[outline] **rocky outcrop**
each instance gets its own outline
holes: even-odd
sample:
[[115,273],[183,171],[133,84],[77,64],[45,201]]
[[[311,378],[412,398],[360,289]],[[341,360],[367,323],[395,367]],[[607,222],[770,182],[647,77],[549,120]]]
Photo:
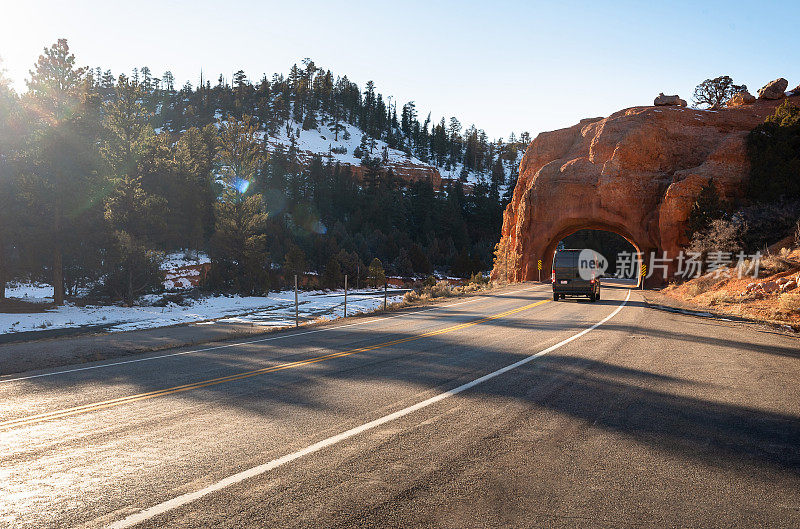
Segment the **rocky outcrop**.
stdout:
[[[405,161],[401,162],[393,162],[386,165],[386,169],[391,169],[394,176],[396,179],[409,183],[420,180],[429,180],[436,191],[441,190],[443,184],[443,180],[437,168],[428,165],[416,164],[410,161]],[[364,181],[367,173],[367,169],[364,165],[359,166],[346,164],[342,166],[349,167],[354,177],[360,181]],[[381,170],[385,174],[386,170]]]
[[759,99],[764,99],[771,100],[782,99],[785,95],[785,91],[788,86],[788,81],[782,77],[766,84],[765,86],[758,90]]
[[712,181],[723,197],[732,197],[742,192],[749,170],[745,142],[747,134],[777,107],[778,101],[761,100],[746,106],[709,111],[678,107],[635,107],[619,111],[606,118],[585,120],[569,128],[539,134],[529,145],[520,165],[520,173],[512,201],[504,212],[503,225],[493,276],[514,281],[530,280],[538,277],[537,260],[542,260],[546,278],[557,242],[581,228],[609,230],[622,235],[644,252],[664,252],[675,257],[686,243],[686,222],[693,203],[703,186]]
[[756,101],[756,97],[750,94],[746,89],[735,94],[726,104],[726,106],[731,107],[735,107],[747,105],[754,103]]
[[[385,175],[390,168],[396,179],[409,183],[421,180],[429,180],[435,190],[440,191],[446,183],[436,167],[430,165],[415,163],[409,159],[397,161],[391,161],[383,165],[379,172]],[[296,156],[297,162],[306,167],[310,166],[315,157],[322,156],[324,161],[328,161],[324,154],[307,150],[297,149]],[[356,180],[363,182],[367,175],[367,167],[344,162],[340,162],[342,168],[349,171]],[[278,140],[267,140],[271,152],[279,145],[285,148]],[[469,190],[469,186],[464,184],[465,191]],[[335,158],[332,163],[336,162]]]
[[660,93],[654,100],[654,106],[673,106],[686,107],[687,105],[686,101],[682,99],[677,95],[667,95]]

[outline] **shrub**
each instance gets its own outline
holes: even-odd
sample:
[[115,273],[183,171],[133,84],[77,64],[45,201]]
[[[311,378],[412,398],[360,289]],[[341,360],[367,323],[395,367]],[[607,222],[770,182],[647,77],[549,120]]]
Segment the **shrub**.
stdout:
[[749,198],[756,202],[772,202],[784,197],[800,197],[800,108],[785,100],[765,122],[751,131],[747,140],[747,151],[751,166],[748,194]]
[[794,241],[796,246],[800,246],[800,220],[798,220],[795,226]]
[[103,264],[104,274],[99,293],[116,300],[123,299],[129,303],[133,302],[139,295],[163,289],[160,265],[163,259],[163,254],[150,249],[142,242],[123,231],[119,231],[114,234],[113,244],[105,253]]
[[714,183],[710,180],[701,190],[693,204],[687,222],[687,228],[686,233],[687,237],[691,239],[694,235],[708,229],[713,221],[723,217],[727,208],[721,199]]
[[792,313],[800,313],[800,293],[796,292],[788,292],[790,293],[785,293],[780,296],[779,300],[781,308],[786,311]]
[[478,272],[473,274],[470,278],[469,283],[477,285],[485,285],[489,283],[489,278]]
[[770,203],[759,203],[740,209],[732,218],[741,225],[740,240],[744,250],[749,254],[759,250],[763,252],[764,248],[790,235],[795,231],[800,215],[800,200],[783,200]]
[[709,252],[718,251],[735,253],[741,250],[742,246],[740,238],[744,225],[740,218],[735,217],[731,219],[724,218],[712,220],[709,227],[694,234],[690,242],[689,249],[690,251],[703,253],[704,255]]
[[372,286],[376,288],[381,287],[386,283],[386,278],[384,269],[381,262],[378,258],[374,258],[369,266],[368,271],[368,283]]

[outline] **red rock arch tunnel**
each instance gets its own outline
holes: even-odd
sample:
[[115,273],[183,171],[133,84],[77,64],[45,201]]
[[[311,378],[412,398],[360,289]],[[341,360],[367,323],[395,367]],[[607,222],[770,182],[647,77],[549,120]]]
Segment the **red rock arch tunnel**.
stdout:
[[[631,242],[644,256],[648,268],[651,253],[660,258],[665,251],[672,260],[666,278],[675,277],[678,253],[689,243],[686,237],[687,221],[694,201],[705,184],[712,183],[724,199],[734,198],[741,193],[748,176],[749,164],[746,152],[746,139],[750,130],[772,113],[779,102],[760,101],[750,106],[715,112],[679,107],[635,107],[619,111],[605,118],[586,119],[571,127],[539,134],[529,145],[521,162],[514,194],[504,213],[502,233],[498,244],[492,277],[513,282],[538,279],[538,260],[542,260],[542,278],[549,274],[554,250],[560,239],[580,229],[596,229],[614,232]],[[664,283],[663,274],[657,274],[645,281],[645,285]]]

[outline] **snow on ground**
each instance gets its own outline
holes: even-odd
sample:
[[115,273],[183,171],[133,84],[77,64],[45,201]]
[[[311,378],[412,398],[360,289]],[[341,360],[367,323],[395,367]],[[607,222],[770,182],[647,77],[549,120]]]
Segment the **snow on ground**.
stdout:
[[34,303],[51,303],[53,300],[54,290],[52,285],[41,283],[21,283],[14,282],[6,284],[6,298],[18,298],[23,301]]
[[205,253],[189,252],[176,252],[166,255],[161,265],[161,269],[167,271],[182,267],[210,263],[210,259]]
[[[356,148],[360,145],[363,134],[360,129],[348,123],[340,122],[345,128],[350,137],[346,141],[344,132],[339,132],[337,141],[327,122],[319,122],[317,129],[303,130],[301,125],[290,119],[288,125],[299,150],[321,155],[328,156],[329,150],[335,148],[346,149],[345,153],[331,152],[333,160],[356,166],[361,165],[361,159],[353,154]],[[404,152],[390,148],[383,140],[375,140],[375,147],[370,155],[372,157],[382,157],[383,151],[387,149],[389,163],[398,163],[409,162],[421,165],[430,165],[412,156],[407,156]],[[268,141],[274,144],[281,143],[287,150],[291,143],[291,139],[287,132],[287,128],[284,124],[275,136],[269,136]]]
[[[292,291],[284,291],[264,297],[214,296],[195,300],[187,299],[188,305],[184,306],[171,303],[164,307],[144,306],[161,298],[157,295],[144,296],[141,300],[142,306],[125,307],[119,306],[92,306],[80,307],[69,304],[39,313],[0,313],[0,334],[48,329],[78,328],[88,326],[103,326],[110,332],[144,329],[215,319],[225,322],[234,322],[276,327],[294,324],[294,295]],[[343,315],[344,291],[311,291],[299,293],[299,313],[301,322],[323,318],[332,319]],[[383,304],[383,292],[363,290],[348,293],[348,315],[375,310]],[[47,296],[48,291],[40,286],[27,286],[14,292],[38,292]],[[395,291],[388,299],[389,303],[402,300],[402,292]],[[26,301],[35,301],[32,296]],[[48,293],[52,297],[52,286]]]
[[[442,178],[446,178],[452,180],[459,180],[463,171],[463,164],[459,163],[447,170],[446,167],[437,167],[438,170]],[[487,175],[470,170],[467,173],[465,177],[465,183],[473,186],[477,184],[481,178],[488,179]]]

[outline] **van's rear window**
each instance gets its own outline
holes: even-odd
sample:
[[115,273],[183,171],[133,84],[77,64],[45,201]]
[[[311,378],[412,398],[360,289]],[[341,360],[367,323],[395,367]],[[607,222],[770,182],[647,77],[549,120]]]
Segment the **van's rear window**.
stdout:
[[578,256],[577,252],[557,252],[555,255],[554,267],[559,268],[571,268],[576,266],[577,255]]

